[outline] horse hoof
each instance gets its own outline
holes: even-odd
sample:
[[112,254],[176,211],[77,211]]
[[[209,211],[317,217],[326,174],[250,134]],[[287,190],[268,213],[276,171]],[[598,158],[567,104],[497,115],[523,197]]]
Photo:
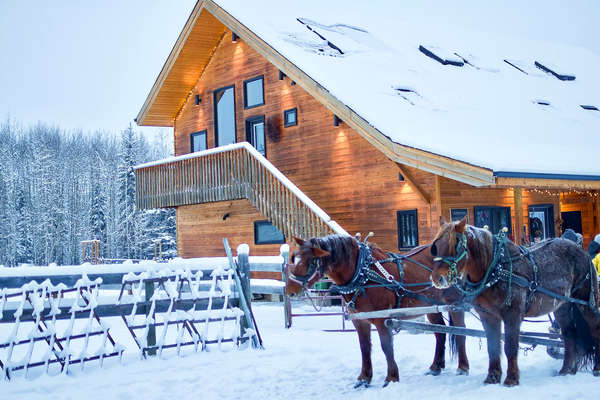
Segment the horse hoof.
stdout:
[[484,384],[499,384],[500,382],[500,376],[495,374],[489,374],[484,381]]
[[457,376],[468,376],[469,374],[469,370],[467,369],[457,368],[456,373]]
[[390,382],[391,381],[388,381],[386,380],[383,385],[382,387],[384,388],[388,386]]
[[600,377],[600,370],[594,370],[593,372],[593,376],[598,377]]
[[576,373],[576,369],[574,368],[562,368],[558,373],[559,376],[575,375]]
[[361,387],[368,388],[369,386],[369,382],[362,380],[360,380],[356,382],[354,386],[354,389],[363,388]]
[[426,377],[427,375],[434,376],[439,376],[441,373],[441,369],[430,369],[425,373]]
[[519,381],[520,380],[511,378],[512,379],[506,378],[503,384],[506,387],[511,387],[519,385]]

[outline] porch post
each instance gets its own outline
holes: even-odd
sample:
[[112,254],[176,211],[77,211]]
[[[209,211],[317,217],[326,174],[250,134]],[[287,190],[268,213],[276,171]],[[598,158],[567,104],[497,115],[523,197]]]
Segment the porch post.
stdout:
[[519,187],[513,188],[514,204],[515,223],[515,227],[513,227],[513,233],[514,241],[517,245],[521,245],[522,234],[523,220],[523,205],[522,203],[523,189]]

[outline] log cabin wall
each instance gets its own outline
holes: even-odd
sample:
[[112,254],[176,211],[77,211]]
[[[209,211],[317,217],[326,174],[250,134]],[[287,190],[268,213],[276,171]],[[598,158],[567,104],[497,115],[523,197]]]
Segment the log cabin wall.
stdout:
[[[207,130],[207,147],[215,146],[213,96],[214,90],[235,84],[236,128],[238,141],[246,140],[245,123],[247,118],[264,115],[267,126],[270,121],[279,128],[276,135],[266,135],[266,155],[269,160],[348,232],[376,232],[372,241],[392,252],[398,248],[396,211],[416,209],[419,222],[419,243],[427,243],[433,236],[437,228],[438,215],[436,205],[431,206],[421,199],[408,183],[399,181],[398,166],[343,123],[335,127],[333,114],[300,87],[292,84],[288,77],[279,81],[279,70],[241,40],[233,44],[229,30],[221,40],[213,56],[175,121],[175,155],[190,153],[190,133]],[[220,228],[213,233],[210,226],[220,226],[223,206],[203,204],[178,208],[178,236],[181,256],[194,257],[210,254],[222,254],[221,238],[224,232]],[[243,81],[263,74],[265,105],[244,110]],[[248,218],[239,221],[245,225],[239,229],[241,233],[235,240],[230,237],[232,246],[244,241],[251,245],[251,254],[274,254],[272,246],[254,246],[252,219]],[[435,178],[432,174],[410,169],[413,179],[427,191],[433,191]],[[297,108],[298,125],[283,128],[283,111],[292,108]],[[244,201],[237,212],[252,215],[253,206]],[[199,105],[194,104],[196,93],[202,99]],[[208,207],[214,207],[212,214],[201,211]],[[192,223],[195,218],[202,218],[203,222]],[[238,229],[239,225],[230,225],[232,230]]]

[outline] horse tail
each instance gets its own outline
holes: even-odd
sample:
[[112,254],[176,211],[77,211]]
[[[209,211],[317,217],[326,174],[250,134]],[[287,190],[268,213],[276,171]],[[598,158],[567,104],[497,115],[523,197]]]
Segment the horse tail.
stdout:
[[576,349],[578,361],[578,369],[586,368],[587,369],[591,368],[594,364],[596,349],[597,344],[591,333],[591,327],[585,318],[584,318],[579,306],[572,304],[570,305],[571,311],[571,317],[575,335]]
[[[449,338],[449,345],[450,359],[452,360],[456,359],[458,353],[456,335],[450,333]],[[448,313],[449,319],[449,325],[451,326],[455,326],[454,321],[452,317],[452,313]]]

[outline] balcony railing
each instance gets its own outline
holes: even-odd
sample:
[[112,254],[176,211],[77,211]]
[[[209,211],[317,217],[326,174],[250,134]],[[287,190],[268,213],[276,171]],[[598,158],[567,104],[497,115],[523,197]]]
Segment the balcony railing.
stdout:
[[136,167],[136,200],[138,209],[148,209],[241,199],[247,199],[262,213],[288,238],[295,236],[305,238],[333,233],[348,234],[343,229],[252,146],[247,141],[203,151],[143,164]]

